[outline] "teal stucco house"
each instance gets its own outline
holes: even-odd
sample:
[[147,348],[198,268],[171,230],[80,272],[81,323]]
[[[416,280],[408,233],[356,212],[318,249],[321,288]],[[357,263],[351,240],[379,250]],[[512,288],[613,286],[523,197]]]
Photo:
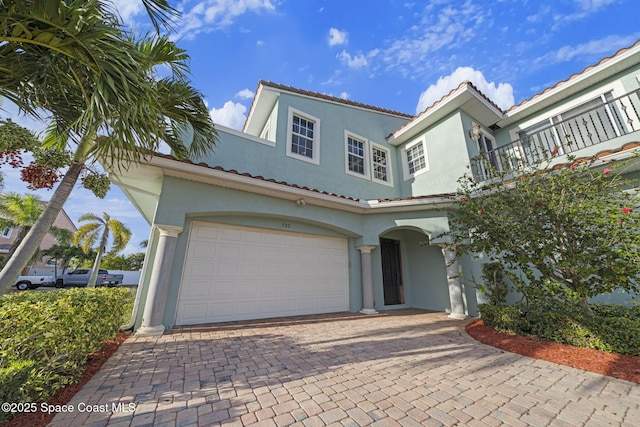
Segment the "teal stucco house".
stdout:
[[606,160],[627,156],[640,145],[640,41],[505,111],[467,81],[416,116],[261,80],[242,132],[218,126],[219,141],[213,154],[183,162],[162,153],[126,170],[112,171],[111,176],[153,227],[141,279],[135,322],[139,333],[158,334],[173,326],[344,311],[371,313],[389,309],[411,307],[447,312],[456,319],[476,315],[481,296],[463,277],[479,277],[481,259],[457,258],[438,236],[449,229],[447,215],[459,177],[471,170],[476,180],[487,179],[483,165],[472,160],[482,154],[494,167],[505,168],[505,158],[521,167],[533,163],[543,151],[558,147],[561,155],[599,156]]

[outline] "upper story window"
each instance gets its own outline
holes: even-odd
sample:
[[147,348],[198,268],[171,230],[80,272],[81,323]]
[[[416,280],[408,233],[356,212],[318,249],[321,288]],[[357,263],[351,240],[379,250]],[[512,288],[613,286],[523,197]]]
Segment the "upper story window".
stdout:
[[289,110],[289,117],[287,153],[288,156],[296,158],[316,164],[319,164],[319,119],[306,115],[291,108]]
[[352,173],[364,176],[367,176],[366,157],[366,141],[351,136],[347,136],[347,169]]
[[393,182],[390,168],[390,154],[388,150],[375,144],[371,144],[372,180],[388,184]]
[[424,172],[428,170],[428,165],[424,141],[423,139],[405,146],[403,150],[404,159],[403,164],[405,180]]
[[392,184],[392,178],[390,162],[390,152],[385,148],[365,138],[345,130],[345,172],[350,175],[356,176],[364,179],[388,185]]

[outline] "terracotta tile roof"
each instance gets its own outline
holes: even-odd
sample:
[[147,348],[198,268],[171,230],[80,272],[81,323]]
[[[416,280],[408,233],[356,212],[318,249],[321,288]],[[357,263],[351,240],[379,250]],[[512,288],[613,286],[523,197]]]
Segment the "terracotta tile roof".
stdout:
[[412,119],[414,115],[374,106],[353,101],[321,93],[296,88],[289,86],[268,81],[260,80],[259,85],[267,86],[276,89],[324,100],[343,104],[362,108],[370,110]]
[[152,155],[155,156],[170,160],[214,170],[236,175],[273,183],[285,186],[304,190],[352,201],[359,201],[360,199],[337,194],[308,187],[277,180],[272,178],[267,178],[257,175],[253,175],[249,173],[241,173],[234,169],[225,169],[220,166],[211,166],[204,162],[195,163],[188,159],[180,160],[169,154],[155,153]]
[[[195,163],[188,159],[180,160],[169,154],[155,153],[152,155],[170,160],[214,170],[258,180],[274,183],[280,185],[312,192],[351,201],[359,202],[361,199],[329,192],[274,179],[248,173],[241,173],[234,169],[225,169],[220,166],[211,166],[203,162]],[[603,150],[590,157],[581,157],[568,162],[554,165],[552,169],[559,169],[575,163],[579,163],[602,158],[610,155],[640,148],[640,141],[627,143],[616,149],[611,149]],[[423,195],[395,198],[377,199],[378,203],[385,203],[407,201],[414,201],[434,199],[443,199],[455,197],[455,193],[438,193],[440,194]]]
[[431,111],[444,102],[450,97],[457,91],[461,90],[465,86],[471,89],[490,104],[496,108],[500,112],[504,113],[504,111],[488,97],[475,86],[474,84],[467,80],[465,80],[459,84],[456,88],[452,89],[449,93],[440,98],[440,99],[429,106],[419,114],[398,129],[394,131],[391,135],[393,135],[399,132],[421,118],[424,115]]
[[524,100],[508,109],[507,112],[512,110],[532,101],[548,92],[553,90],[577,78],[582,75],[588,71],[605,63],[609,61],[630,50],[640,46],[640,39],[632,45],[618,50],[617,52],[610,56],[602,59],[597,63],[593,65],[588,66],[581,71],[573,74],[566,79],[558,82],[554,85],[545,89],[541,92],[534,95],[531,98]]
[[451,198],[455,196],[455,193],[442,193],[440,194],[426,195],[406,197],[398,198],[382,199],[378,199],[378,203],[383,203],[403,201],[426,200],[430,199],[434,199]]
[[[553,168],[555,170],[564,168],[569,165],[582,163],[594,160],[595,159],[601,159],[608,156],[618,153],[629,151],[640,148],[640,140],[635,142],[631,142],[624,144],[616,149],[611,149],[603,150],[597,153],[591,157],[582,157],[574,159],[571,161],[559,164],[554,165]],[[604,159],[603,162],[607,162]]]

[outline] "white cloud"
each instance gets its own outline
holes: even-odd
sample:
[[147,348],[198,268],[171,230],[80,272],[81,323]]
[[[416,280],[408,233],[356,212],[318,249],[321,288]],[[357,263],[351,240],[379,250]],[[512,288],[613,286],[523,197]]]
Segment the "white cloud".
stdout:
[[[454,3],[430,2],[422,12],[422,17],[419,23],[408,28],[407,34],[391,43],[383,52],[382,56],[387,68],[392,69],[399,69],[403,75],[411,75],[428,69],[434,70],[433,54],[440,50],[450,50],[463,46],[480,33],[486,33],[490,18],[491,9],[467,1],[462,4]],[[436,10],[436,6],[441,8]]]
[[640,32],[635,34],[624,36],[609,36],[596,40],[592,40],[585,43],[573,46],[564,46],[540,59],[544,62],[549,62],[550,60],[554,63],[570,61],[576,57],[583,56],[593,56],[600,57],[603,55],[610,55],[614,50],[631,45],[639,38]]
[[215,123],[238,130],[241,130],[244,124],[246,118],[245,113],[247,111],[247,107],[239,103],[235,103],[232,101],[227,101],[220,109],[214,108],[210,110],[210,116]]
[[189,39],[193,39],[198,33],[212,31],[226,28],[233,24],[237,18],[247,13],[273,12],[277,8],[271,0],[206,0],[199,3],[189,10],[184,10],[182,20],[179,26],[180,30],[180,37]]
[[348,34],[346,31],[342,31],[335,28],[330,28],[329,33],[329,38],[328,40],[329,46],[344,45],[348,44]]
[[366,57],[362,54],[358,54],[353,56],[344,50],[336,56],[340,60],[350,68],[359,69],[367,66],[368,62]]
[[350,98],[350,96],[348,92],[344,91],[340,93],[339,98],[344,99],[346,100]]
[[252,99],[254,95],[254,92],[247,88],[236,93],[235,97],[241,99]]
[[420,96],[416,110],[416,114],[420,113],[454,89],[458,87],[463,81],[469,81],[475,85],[482,93],[503,109],[509,109],[514,103],[513,87],[507,83],[502,83],[488,82],[481,71],[476,70],[470,67],[458,67],[451,75],[440,77],[436,84],[429,86]]
[[113,0],[114,9],[115,8],[125,24],[133,26],[134,21],[134,17],[144,12],[146,15],[146,11],[141,1],[139,0]]

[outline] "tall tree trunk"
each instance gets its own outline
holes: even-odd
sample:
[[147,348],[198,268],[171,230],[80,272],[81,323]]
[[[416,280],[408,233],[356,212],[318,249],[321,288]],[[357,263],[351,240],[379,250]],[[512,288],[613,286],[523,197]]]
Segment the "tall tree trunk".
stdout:
[[108,225],[109,224],[105,223],[100,243],[96,257],[93,266],[92,272],[90,277],[88,283],[87,287],[95,287],[97,280],[98,272],[105,249],[107,242],[108,235],[109,231]]
[[70,166],[67,172],[53,194],[49,202],[38,219],[29,231],[17,249],[14,255],[7,263],[0,272],[0,293],[3,293],[10,289],[22,270],[27,264],[40,245],[45,236],[54,222],[78,180],[80,174],[84,167],[83,163],[74,162]]

